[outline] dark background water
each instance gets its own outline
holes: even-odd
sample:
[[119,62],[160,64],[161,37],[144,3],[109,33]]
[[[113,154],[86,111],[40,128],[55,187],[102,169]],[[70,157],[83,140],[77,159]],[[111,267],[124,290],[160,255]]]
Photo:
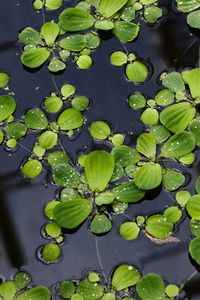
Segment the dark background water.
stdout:
[[[86,114],[87,118],[87,125],[81,131],[77,139],[71,141],[66,138],[61,141],[70,155],[75,161],[82,146],[92,149],[97,147],[88,134],[87,127],[94,120],[107,120],[112,124],[114,132],[126,132],[127,136],[126,143],[131,145],[144,128],[139,121],[140,112],[135,112],[128,107],[126,103],[127,96],[133,92],[138,90],[152,98],[161,87],[157,78],[163,71],[176,69],[180,70],[184,67],[196,67],[198,60],[198,50],[199,44],[198,33],[190,31],[186,24],[186,16],[176,10],[173,1],[159,1],[164,8],[165,15],[160,23],[154,26],[148,25],[140,19],[141,27],[139,38],[126,46],[129,52],[133,51],[150,63],[154,71],[150,80],[139,86],[135,86],[127,81],[123,75],[124,69],[111,66],[109,60],[110,53],[124,48],[115,37],[102,41],[100,48],[92,54],[94,63],[91,69],[87,71],[78,70],[73,62],[69,62],[67,70],[61,75],[53,76],[59,88],[65,83],[70,83],[75,85],[79,94],[86,95],[92,100],[92,105]],[[21,163],[29,154],[24,148],[19,147],[18,151],[13,154],[7,152],[2,145],[0,151],[0,274],[4,278],[10,279],[18,268],[28,271],[32,276],[35,284],[43,284],[49,286],[61,280],[68,278],[81,278],[86,269],[100,270],[95,243],[95,238],[88,230],[87,222],[74,234],[67,234],[62,248],[63,256],[61,261],[57,264],[48,266],[41,263],[36,256],[36,249],[46,242],[40,234],[40,229],[47,221],[43,215],[43,208],[46,202],[54,198],[57,191],[57,187],[45,183],[45,175],[33,182],[28,182],[23,179],[18,171]],[[124,240],[118,233],[118,229],[121,222],[126,220],[125,216],[114,217],[113,228],[111,232],[105,236],[97,238],[101,259],[107,277],[119,263],[127,263],[135,265],[144,273],[155,272],[159,274],[170,283],[183,284],[186,280],[196,269],[191,263],[188,254],[188,245],[191,239],[188,217],[177,230],[176,235],[182,243],[172,243],[160,246],[154,244],[142,235],[137,240],[130,242]],[[20,61],[21,50],[17,46],[16,42],[19,31],[28,26],[40,28],[43,22],[42,14],[33,10],[31,0],[7,0],[0,2],[0,69],[8,72],[11,76],[10,89],[16,93],[15,98],[17,102],[17,110],[16,114],[19,118],[25,110],[32,107],[38,107],[47,95],[55,89],[52,77],[45,66],[37,72],[31,73],[24,69]],[[142,203],[130,206],[127,213],[133,217],[139,214],[148,215],[162,210],[168,205],[172,205],[173,201],[163,191],[151,195],[150,199],[145,199]],[[185,288],[191,299],[200,299],[200,276],[197,275]],[[190,181],[187,188],[193,192],[194,180],[200,174],[198,158],[193,168],[184,168],[184,172],[189,174]],[[34,143],[34,137],[30,135],[20,142],[30,150]],[[45,13],[46,20],[57,19],[59,12]],[[65,1],[65,7],[73,5],[75,1]]]

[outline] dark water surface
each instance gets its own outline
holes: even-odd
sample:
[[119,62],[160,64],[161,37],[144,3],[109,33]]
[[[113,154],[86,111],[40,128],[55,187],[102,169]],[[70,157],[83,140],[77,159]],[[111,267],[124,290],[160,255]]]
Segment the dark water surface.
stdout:
[[[86,145],[90,150],[100,147],[92,141],[87,131],[87,125],[96,120],[106,120],[111,123],[115,132],[127,132],[126,144],[133,144],[136,138],[144,129],[139,120],[140,112],[135,112],[128,107],[126,103],[127,96],[133,92],[138,90],[152,98],[161,87],[157,78],[164,71],[196,66],[198,59],[198,50],[199,42],[195,31],[192,35],[186,24],[186,17],[175,10],[172,1],[159,1],[165,8],[165,15],[161,23],[152,27],[142,21],[140,36],[135,42],[126,45],[127,49],[136,53],[142,58],[148,61],[154,71],[150,80],[138,87],[126,81],[123,68],[116,68],[110,65],[109,56],[113,51],[123,50],[123,46],[114,38],[102,41],[101,46],[93,55],[94,66],[88,71],[77,70],[75,63],[69,62],[67,70],[61,75],[54,77],[59,88],[67,82],[75,85],[79,94],[88,96],[92,101],[92,105],[86,114],[88,120],[86,126],[80,133],[77,139],[70,141],[66,138],[62,141],[66,150],[75,161],[79,152]],[[9,279],[20,268],[29,272],[32,276],[35,284],[43,284],[49,286],[61,280],[68,278],[81,278],[85,269],[100,270],[100,266],[98,261],[94,236],[88,231],[87,222],[74,234],[67,234],[62,248],[63,256],[61,261],[57,264],[47,266],[38,261],[36,254],[36,249],[46,242],[41,236],[40,229],[47,221],[43,215],[43,208],[46,202],[54,198],[58,187],[45,184],[45,176],[31,183],[24,180],[18,171],[20,164],[29,153],[21,147],[13,154],[8,153],[1,145],[0,152],[0,275]],[[176,236],[180,239],[182,243],[172,243],[160,246],[154,244],[142,235],[137,240],[130,242],[124,240],[118,233],[118,229],[121,222],[126,220],[125,216],[114,217],[113,230],[105,236],[97,238],[101,259],[107,277],[119,263],[127,263],[135,265],[144,273],[155,272],[159,274],[170,283],[183,284],[186,280],[196,269],[191,263],[188,254],[188,247],[191,237],[188,217],[177,230]],[[16,93],[15,98],[17,102],[17,117],[21,115],[26,109],[40,105],[46,96],[51,92],[56,91],[52,78],[46,66],[36,72],[31,73],[24,69],[20,61],[21,52],[16,43],[18,32],[25,27],[30,26],[40,28],[43,21],[42,14],[33,10],[31,0],[8,0],[0,2],[0,68],[8,72],[11,76],[10,89]],[[168,205],[172,205],[173,201],[162,191],[151,195],[141,203],[130,206],[127,213],[133,217],[139,214],[148,215],[162,210]],[[198,275],[186,285],[186,290],[191,299],[200,299],[200,279]],[[197,160],[193,168],[184,168],[184,172],[188,173],[191,179],[187,188],[193,192],[195,178],[200,175],[199,160]],[[34,143],[34,138],[30,135],[20,142],[30,150]],[[46,20],[57,19],[58,12],[44,14]],[[65,1],[65,6],[71,5],[76,1]]]

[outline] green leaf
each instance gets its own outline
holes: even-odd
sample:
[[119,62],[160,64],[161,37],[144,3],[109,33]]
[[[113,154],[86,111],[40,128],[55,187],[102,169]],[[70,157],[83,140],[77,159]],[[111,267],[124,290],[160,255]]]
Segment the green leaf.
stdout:
[[[193,98],[200,98],[200,88],[199,84],[200,78],[200,68],[197,68],[195,69],[182,72],[183,80],[184,78],[185,83],[189,85],[190,91],[191,94]],[[198,21],[200,18],[200,16],[199,18]],[[200,13],[200,10],[199,11]]]
[[140,231],[140,227],[134,222],[126,222],[124,223],[120,226],[120,227],[119,231],[123,238],[127,240],[135,240],[137,238]]
[[113,274],[112,279],[112,284],[113,288],[117,291],[120,291],[133,286],[137,283],[141,276],[139,272],[134,266],[126,265],[120,265],[120,266],[116,268]]
[[196,236],[200,236],[200,220],[191,219],[190,222],[190,229],[193,235]]
[[182,213],[181,209],[175,206],[170,206],[172,207],[169,207],[165,210],[163,215],[167,220],[168,221],[174,223],[178,222],[181,218],[182,217]]
[[128,102],[129,106],[134,109],[138,109],[143,108],[146,106],[146,100],[144,96],[138,92],[135,93],[130,96],[129,95]]
[[52,72],[59,72],[65,69],[66,67],[65,63],[60,60],[56,57],[53,57],[50,62],[48,66],[49,71]]
[[144,82],[147,79],[148,75],[148,70],[147,66],[143,63],[139,61],[134,61],[134,62],[127,65],[125,72],[128,79],[129,80],[135,84]]
[[91,232],[98,235],[99,234],[103,234],[109,232],[112,228],[112,224],[105,214],[96,214],[92,220],[90,227]]
[[95,122],[94,122],[90,125],[89,130],[91,136],[96,139],[102,140],[107,139],[111,132],[111,130],[109,126],[106,122],[102,121],[97,121]]
[[45,48],[36,48],[34,49],[28,50],[23,53],[21,57],[21,60],[24,65],[30,68],[35,68],[39,67],[48,59],[50,55],[50,51]]
[[188,213],[192,218],[196,220],[200,220],[200,194],[199,194],[192,196],[188,201],[186,205],[186,209]]
[[42,166],[41,162],[35,159],[31,159],[25,163],[22,168],[22,171],[25,176],[30,179],[33,179],[39,176],[42,171]]
[[165,291],[165,292],[167,296],[173,299],[174,297],[178,296],[180,290],[179,290],[178,286],[171,284],[169,285],[167,285]]
[[104,190],[108,184],[112,176],[114,169],[115,164],[113,156],[107,152],[102,150],[99,150],[92,152],[88,155],[87,156],[85,160],[84,166],[89,187],[93,191],[99,191],[99,192]]
[[71,102],[72,106],[76,109],[80,111],[82,111],[86,110],[89,105],[89,99],[87,97],[83,96],[77,96],[73,98]]
[[58,97],[56,95],[52,95],[48,97],[47,97],[44,102],[44,106],[47,111],[51,113],[56,113],[61,109],[63,105],[63,101]]
[[199,252],[200,246],[200,237],[197,237],[191,241],[189,247],[189,252],[191,256],[196,262],[199,266],[200,264],[200,250]]
[[154,135],[156,142],[157,143],[159,144],[165,141],[170,135],[169,131],[163,126],[159,124],[156,124],[150,127],[150,134]]
[[136,147],[137,151],[139,152],[148,158],[154,160],[156,155],[156,144],[155,137],[151,134],[147,133],[143,133],[138,137]]
[[25,272],[20,271],[16,273],[13,279],[13,282],[14,284],[17,288],[19,290],[26,288],[31,282],[32,280],[30,276],[30,275]]
[[193,119],[189,126],[189,128],[188,128],[190,132],[194,134],[197,147],[198,146],[200,146],[200,120],[198,119]]
[[45,7],[50,10],[55,10],[59,9],[62,5],[62,0],[46,0],[45,3]]
[[107,31],[113,29],[114,27],[114,22],[113,22],[110,20],[97,20],[95,23],[95,28],[99,30],[103,30]]
[[92,64],[92,60],[90,56],[88,55],[80,55],[77,61],[76,62],[76,63],[79,68],[80,69],[84,69],[82,70],[88,69],[90,68]]
[[123,42],[130,42],[134,40],[135,40],[139,33],[140,28],[139,27],[137,24],[131,22],[121,21],[116,21],[115,24],[115,28],[114,26],[113,32],[118,39]]
[[102,192],[104,193],[100,193],[95,199],[95,203],[99,206],[106,204],[109,204],[113,202],[115,198],[115,194],[111,192]]
[[34,108],[29,110],[28,110],[25,115],[25,123],[28,128],[37,130],[41,130],[46,129],[46,128],[48,125],[48,120],[44,112],[39,108]]
[[116,163],[115,166],[115,168],[112,176],[110,182],[114,182],[119,180],[120,179],[124,176],[124,168],[118,163]]
[[41,38],[39,32],[38,32],[32,28],[30,27],[25,28],[21,33],[20,33],[18,37],[19,37],[20,42],[24,43],[26,45],[37,45],[41,43]]
[[64,100],[71,96],[75,94],[76,90],[76,89],[73,85],[69,84],[64,84],[61,89],[61,93],[64,99]]
[[200,29],[200,10],[196,10],[196,11],[189,13],[187,17],[187,22],[189,25],[190,26],[197,29]]
[[4,129],[9,137],[17,139],[19,139],[25,135],[27,131],[27,126],[25,124],[18,122],[14,122],[7,124],[5,128]]
[[168,237],[168,236],[172,234],[174,226],[172,222],[167,221],[167,220],[164,216],[160,214],[155,214],[157,215],[153,215],[147,218],[146,223],[145,230],[152,236],[159,239],[164,239]]
[[111,0],[101,0],[99,7],[99,11],[104,17],[109,18],[111,17],[121,9],[128,1],[129,0],[119,0],[115,1]]
[[162,80],[162,85],[166,87],[173,92],[181,92],[185,91],[185,85],[182,77],[180,73],[176,72],[173,72],[166,74]]
[[81,112],[73,108],[70,108],[66,109],[59,115],[57,120],[58,126],[59,126],[61,130],[71,130],[79,128],[83,125],[84,120],[83,116]]
[[164,89],[160,91],[156,94],[155,99],[156,103],[161,106],[166,106],[172,104],[174,101],[174,93],[168,89]]
[[195,189],[196,193],[200,194],[200,176],[198,176],[195,182]]
[[148,162],[150,163],[145,163],[145,164],[137,169],[134,176],[135,178],[135,182],[138,187],[143,190],[148,190],[153,189],[157,187],[161,184],[162,180],[162,171],[161,167],[157,162],[156,164],[154,163]]
[[68,299],[72,297],[74,295],[75,291],[75,286],[73,282],[69,281],[64,281],[60,283],[59,286],[59,293],[64,299]]
[[60,14],[59,19],[59,25],[63,30],[71,32],[80,31],[88,29],[93,26],[94,22],[94,19],[92,15],[88,12],[78,8],[69,8],[67,9],[66,9]]
[[47,150],[51,149],[52,148],[57,145],[58,141],[58,137],[57,133],[55,133],[51,131],[46,131],[44,132],[39,136],[38,141],[39,145],[43,148]]
[[0,122],[4,121],[6,119],[13,114],[16,108],[16,104],[14,98],[10,96],[4,95],[2,96],[0,96]]
[[142,122],[146,125],[153,125],[157,123],[159,119],[159,114],[157,110],[153,108],[148,108],[144,110],[141,116],[141,118]]
[[165,291],[165,286],[162,278],[158,275],[153,273],[149,273],[141,278],[137,284],[136,288],[137,292],[141,299],[142,300],[162,300],[164,299]]
[[144,197],[145,193],[145,192],[139,189],[134,182],[125,182],[127,183],[123,183],[115,187],[112,191],[115,195],[118,202],[129,203],[134,203],[139,201]]
[[85,300],[95,300],[99,299],[103,296],[104,292],[104,287],[98,283],[93,283],[88,280],[89,279],[85,279],[81,281],[80,281],[76,289],[76,293],[80,294],[83,298]]
[[17,296],[17,300],[42,300],[50,300],[51,296],[49,289],[43,286],[39,286],[32,288],[28,290],[27,290],[21,294]]
[[49,23],[44,23],[42,27],[41,28],[41,34],[42,38],[43,38],[48,46],[52,46],[56,39],[58,35],[60,30],[58,25],[56,23],[52,22],[47,22]]
[[195,157],[194,153],[189,153],[185,155],[178,158],[178,159],[182,164],[189,165],[193,163],[195,161]]
[[17,292],[17,290],[15,286],[12,282],[6,281],[4,282],[0,285],[0,296],[2,296],[4,300],[13,300],[16,292]]
[[176,0],[179,10],[183,12],[190,12],[200,7],[200,5],[199,0]]
[[156,6],[149,6],[145,8],[144,13],[144,17],[146,20],[148,22],[152,24],[156,23],[158,19],[162,17],[162,9]]
[[9,83],[10,79],[9,75],[6,73],[0,73],[0,88],[4,88],[7,87],[8,83]]
[[114,51],[110,57],[110,61],[112,65],[117,66],[121,66],[127,63],[128,56],[127,58],[127,56],[124,52],[120,51],[116,51],[115,53]]
[[113,293],[108,293],[104,294],[104,296],[102,298],[102,300],[116,300],[115,294]]
[[162,146],[161,151],[161,155],[168,158],[177,158],[185,155],[189,153],[194,150],[195,146],[195,138],[192,133],[186,132],[179,132],[181,133],[177,133],[173,136]]
[[125,167],[131,164],[135,164],[135,163],[139,162],[140,158],[140,157],[139,153],[135,150],[134,151],[131,147],[124,145],[119,145],[121,146],[116,146],[112,149],[111,154],[114,156],[116,164],[120,164],[123,167]]
[[57,164],[53,166],[53,179],[56,184],[61,186],[66,187],[77,188],[80,183],[80,176],[76,169],[71,166],[68,164]]
[[176,170],[169,169],[165,171],[163,175],[163,183],[165,188],[169,191],[173,191],[179,188],[185,181],[185,177],[181,172]]
[[85,221],[92,211],[93,207],[91,203],[86,199],[78,198],[80,199],[75,199],[67,200],[55,206],[53,213],[54,214],[54,218],[60,227],[68,229],[73,229],[75,228]]
[[60,258],[61,252],[60,248],[57,244],[53,243],[49,243],[47,244],[43,247],[41,255],[42,255],[42,259],[47,263],[51,263],[55,262]]
[[196,113],[196,109],[195,108],[191,103],[185,102],[180,102],[182,103],[175,104],[168,107],[163,110],[160,115],[160,120],[163,125],[169,130],[175,133],[185,130],[190,123],[194,117]]
[[136,12],[133,7],[129,6],[130,7],[124,7],[121,14],[120,18],[125,21],[133,21],[135,17]]
[[61,151],[55,151],[51,153],[50,153],[47,158],[49,165],[53,168],[55,168],[59,166],[60,165],[67,165],[69,161],[69,157],[68,156],[65,152]]
[[59,43],[60,47],[66,50],[68,50],[74,52],[78,52],[84,49],[86,45],[86,37],[84,35],[76,34],[77,35],[72,35],[65,38],[59,41]]
[[176,200],[179,205],[184,208],[186,205],[186,204],[190,198],[191,196],[189,192],[185,190],[181,191],[180,191],[176,193]]
[[86,46],[87,48],[92,50],[97,48],[100,44],[101,41],[97,33],[90,32],[85,35],[86,41]]

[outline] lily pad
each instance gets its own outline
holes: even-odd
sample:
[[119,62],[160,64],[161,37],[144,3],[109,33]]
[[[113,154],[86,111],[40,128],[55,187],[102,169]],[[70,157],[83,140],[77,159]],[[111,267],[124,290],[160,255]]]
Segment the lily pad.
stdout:
[[78,198],[80,199],[73,199],[62,202],[55,206],[53,213],[54,217],[54,218],[60,227],[68,229],[73,229],[75,228],[85,221],[92,211],[93,207],[91,203],[86,199]]
[[112,284],[113,288],[117,291],[120,291],[133,286],[138,282],[141,276],[139,272],[134,266],[128,265],[120,265],[120,266],[116,268],[113,274],[112,279]]

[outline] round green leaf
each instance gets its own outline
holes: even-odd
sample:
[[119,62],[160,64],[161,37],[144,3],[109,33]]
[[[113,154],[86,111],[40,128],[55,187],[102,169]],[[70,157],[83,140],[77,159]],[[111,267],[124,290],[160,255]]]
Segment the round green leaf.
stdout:
[[174,101],[174,93],[168,89],[164,89],[160,91],[156,94],[155,99],[156,103],[161,106],[166,106],[172,104]]
[[97,20],[95,23],[95,28],[99,30],[106,30],[106,31],[110,30],[114,28],[114,22],[113,22],[110,20]]
[[174,223],[178,222],[181,218],[182,216],[182,212],[179,208],[175,206],[170,206],[172,207],[169,207],[165,210],[163,215],[167,220],[168,221]]
[[113,52],[111,56],[110,57],[110,61],[112,65],[117,66],[121,66],[127,63],[127,56],[124,52],[120,51],[116,51],[118,52]]
[[134,40],[135,40],[139,33],[139,29],[140,29],[138,25],[134,23],[125,21],[116,21],[115,24],[113,31],[113,32],[118,39],[123,42],[130,42]]
[[114,156],[116,164],[118,164],[122,166],[123,167],[125,167],[131,164],[135,164],[135,163],[139,162],[140,158],[140,157],[139,153],[135,150],[134,151],[131,147],[124,145],[119,145],[121,146],[116,146],[112,149],[111,154]]
[[55,10],[59,9],[62,5],[62,0],[46,0],[45,3],[45,7],[50,10]]
[[143,190],[148,190],[153,189],[157,187],[161,184],[162,180],[162,171],[161,167],[158,163],[156,164],[149,162],[150,163],[146,163],[142,166],[137,169],[135,173],[135,182],[138,187]]
[[190,123],[194,117],[196,113],[196,109],[195,108],[191,103],[185,102],[180,102],[182,103],[175,104],[166,108],[161,112],[160,116],[160,120],[163,125],[169,130],[175,133],[185,130]]
[[91,232],[98,235],[99,234],[103,234],[109,232],[112,228],[112,224],[105,214],[96,214],[92,220],[90,227]]
[[93,122],[90,126],[89,129],[90,135],[94,138],[101,140],[107,139],[111,132],[109,125],[107,123],[103,121],[95,121],[97,122]]
[[34,108],[29,110],[28,110],[25,115],[25,123],[28,128],[37,130],[41,130],[46,129],[46,128],[48,125],[48,120],[44,112],[39,108]]
[[187,18],[187,22],[189,25],[190,26],[197,29],[200,29],[200,10],[195,10],[197,11],[194,11],[188,14]]
[[158,215],[153,215],[147,218],[146,223],[145,230],[152,236],[159,239],[164,239],[168,237],[173,231],[174,226],[172,222],[167,221],[167,220],[163,215],[157,214]]
[[129,106],[134,109],[138,109],[143,108],[146,106],[146,101],[145,97],[138,92],[134,94],[133,93],[130,97],[129,95],[128,102]]
[[200,5],[199,0],[176,0],[179,10],[183,12],[190,12],[200,7]]
[[43,286],[39,286],[32,288],[28,290],[27,290],[21,294],[17,296],[17,300],[42,300],[50,300],[51,296],[49,289]]
[[79,128],[83,125],[84,120],[83,116],[80,111],[77,110],[73,108],[67,108],[69,109],[65,109],[59,116],[57,121],[58,125],[59,126],[61,130],[71,130]]
[[31,278],[27,273],[23,272],[22,273],[21,271],[16,273],[13,279],[13,282],[19,291],[20,290],[26,288],[31,282],[32,281]]
[[162,84],[170,90],[175,93],[185,91],[185,85],[182,77],[180,73],[176,72],[172,72],[164,75],[162,80]]
[[88,299],[92,300],[96,300],[101,298],[103,296],[104,292],[104,287],[98,283],[95,282],[95,283],[90,282],[88,279],[83,279],[85,280],[80,281],[76,289],[76,293],[80,294],[83,298],[84,300],[88,300]]
[[15,286],[12,282],[7,281],[3,282],[0,286],[0,296],[4,297],[2,298],[8,300],[13,300],[16,292],[17,291]]
[[143,133],[138,137],[136,147],[137,151],[139,152],[148,158],[154,160],[156,155],[156,143],[154,135],[147,133]]
[[198,146],[200,146],[200,120],[196,119],[195,119],[190,123],[189,127],[189,131],[195,135],[195,139],[197,147]]
[[80,199],[73,199],[65,201],[56,205],[53,212],[54,214],[54,218],[58,224],[60,226],[67,229],[73,229],[75,228],[85,221],[92,211],[93,207],[91,203],[86,199],[78,198]]
[[90,32],[89,33],[85,35],[86,41],[86,47],[89,49],[95,49],[100,45],[100,41],[101,41],[99,37],[96,33]]
[[112,176],[114,170],[115,162],[114,164],[114,159],[112,155],[105,151],[99,150],[92,152],[88,155],[87,156],[85,160],[84,166],[89,187],[93,191],[103,191],[106,187]]
[[158,275],[153,273],[149,273],[141,278],[137,284],[136,288],[137,292],[141,299],[142,300],[162,300],[164,299],[165,291],[165,286],[162,278]]
[[42,254],[41,252],[42,257],[45,262],[50,263],[54,262],[58,260],[61,254],[61,252],[60,248],[57,244],[53,243],[48,243],[50,244],[45,245],[42,250]]
[[191,219],[190,222],[190,229],[193,235],[197,237],[198,236],[200,236],[200,220]]
[[20,33],[18,37],[19,37],[20,42],[24,43],[26,45],[37,45],[41,43],[41,38],[39,32],[38,32],[32,28],[30,27],[25,28],[21,33]]
[[120,0],[116,1],[108,0],[101,0],[99,7],[99,11],[104,17],[109,18],[113,16],[116,13],[126,4],[128,0]]
[[67,165],[69,161],[69,157],[68,156],[65,152],[61,151],[55,151],[51,153],[50,153],[47,158],[49,165],[51,165],[52,168],[55,168],[59,166],[60,165]]
[[173,191],[179,188],[185,181],[185,176],[179,171],[174,170],[170,169],[167,169],[163,175],[163,183],[165,188],[169,191]]
[[69,8],[67,9],[66,9],[60,14],[59,19],[59,25],[63,30],[71,32],[80,31],[88,29],[93,26],[94,22],[94,19],[92,15],[88,12],[78,8]]
[[86,45],[86,39],[84,35],[76,34],[77,35],[72,35],[65,38],[59,41],[59,43],[60,47],[66,50],[68,50],[74,52],[78,52],[84,49]]
[[157,22],[158,19],[162,17],[162,9],[156,6],[147,6],[144,11],[144,17],[146,20],[148,22],[152,24]]
[[127,222],[123,223],[120,227],[119,231],[123,238],[127,240],[133,240],[137,238],[140,231],[140,229],[138,225],[134,222]]
[[58,224],[54,222],[50,223],[49,223],[45,226],[45,230],[48,236],[55,238],[59,237],[61,233],[61,229],[60,226],[56,225]]
[[44,102],[44,106],[46,110],[50,113],[56,113],[62,108],[63,102],[60,98],[55,95],[50,95],[52,96],[47,97]]
[[60,60],[56,57],[53,57],[50,62],[48,66],[49,71],[52,72],[59,72],[65,69],[66,67],[65,63]]
[[0,96],[0,122],[4,121],[6,119],[11,115],[13,114],[16,108],[16,104],[14,98],[10,96],[4,95],[2,96]]
[[145,109],[141,116],[141,118],[142,122],[146,125],[153,125],[157,123],[159,119],[159,115],[157,110],[152,108],[149,108]]
[[113,202],[115,198],[115,194],[111,192],[102,192],[104,193],[100,193],[95,199],[95,203],[99,206],[106,204],[109,204]]
[[134,266],[126,265],[120,265],[120,266],[116,268],[113,274],[112,279],[112,284],[113,288],[117,291],[120,291],[133,286],[137,283],[141,276],[139,272]]
[[92,60],[90,56],[88,55],[81,55],[76,62],[78,67],[80,67],[78,68],[85,70],[83,69],[88,69],[90,68],[92,64]]
[[118,202],[129,203],[134,203],[139,201],[144,197],[145,193],[145,192],[139,189],[134,182],[125,182],[127,183],[123,183],[115,187],[112,191],[115,195],[116,199]]
[[82,111],[86,110],[89,104],[89,99],[87,97],[83,96],[77,96],[73,98],[71,102],[72,106],[76,109],[80,111]]
[[147,79],[148,75],[148,70],[147,66],[143,63],[139,61],[134,61],[134,62],[127,65],[126,70],[126,75],[128,79],[129,80],[135,84],[144,82]]
[[[189,85],[190,91],[191,94],[193,98],[200,98],[200,88],[199,84],[200,76],[200,68],[196,68],[196,69],[189,70],[182,72],[182,75],[185,82]],[[198,11],[199,13],[200,11],[200,10]],[[195,13],[194,11],[193,13]],[[199,23],[199,20],[198,21]]]
[[7,124],[5,128],[4,128],[6,132],[7,135],[12,138],[19,139],[25,135],[27,131],[27,126],[25,124],[18,122],[13,122],[8,124]]
[[179,132],[181,133],[177,133],[173,136],[162,146],[161,151],[161,155],[168,158],[175,158],[180,157],[189,153],[194,150],[195,146],[195,140],[194,135],[188,132]]
[[156,143],[160,144],[161,143],[165,141],[169,136],[170,134],[168,130],[163,126],[159,124],[156,124],[150,127],[150,134],[151,134],[155,137]]
[[58,185],[65,187],[77,188],[80,183],[80,178],[79,174],[75,168],[68,164],[63,164],[59,162],[57,163],[56,161],[53,166],[53,181]]
[[8,84],[10,80],[10,78],[8,74],[6,73],[0,73],[0,88],[5,88]]
[[175,285],[169,284],[171,285],[166,286],[165,292],[168,297],[172,298],[176,297],[179,293],[179,288]]
[[25,176],[30,179],[33,179],[39,176],[42,171],[42,166],[41,162],[35,159],[31,159],[25,163],[22,168],[22,171]]
[[59,284],[59,294],[63,297],[61,298],[67,299],[71,298],[74,295],[75,291],[75,286],[73,282],[69,281],[64,281]]
[[197,237],[191,241],[189,247],[189,252],[191,256],[196,262],[199,266],[200,264],[200,250],[199,252],[200,246],[200,237]]
[[41,35],[42,37],[45,41],[48,46],[52,46],[56,39],[58,35],[60,30],[58,25],[52,21],[53,22],[44,23],[42,27],[41,28]]
[[196,220],[200,220],[200,194],[199,194],[192,196],[188,201],[186,205],[186,208],[188,213],[192,218]]
[[21,60],[24,65],[30,68],[35,68],[39,67],[48,59],[50,55],[50,51],[45,48],[36,48],[34,49],[28,50],[23,53],[21,57]]
[[46,131],[42,133],[39,137],[38,141],[40,146],[45,149],[48,150],[52,148],[57,145],[58,141],[58,137],[57,133],[55,133],[51,131]]

